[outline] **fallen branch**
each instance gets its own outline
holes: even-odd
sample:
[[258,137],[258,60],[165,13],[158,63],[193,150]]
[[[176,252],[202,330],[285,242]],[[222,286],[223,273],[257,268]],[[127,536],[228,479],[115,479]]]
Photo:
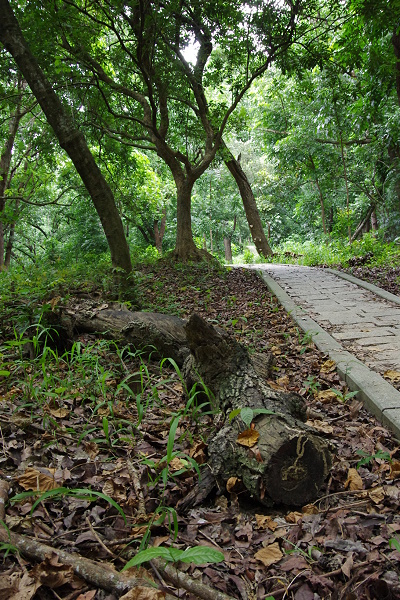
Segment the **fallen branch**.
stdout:
[[[106,563],[99,563],[81,556],[75,553],[71,554],[67,552],[38,542],[25,536],[0,528],[0,541],[4,543],[9,543],[16,547],[21,554],[32,560],[43,561],[47,555],[56,554],[60,563],[71,566],[75,574],[90,584],[102,589],[116,594],[120,596],[135,588],[144,587],[151,590],[147,580],[119,573]],[[173,596],[164,596],[172,600]]]
[[[21,554],[30,559],[43,561],[47,555],[56,554],[60,563],[71,566],[75,574],[85,581],[102,589],[116,594],[120,596],[135,588],[145,587],[151,590],[147,580],[119,573],[106,563],[99,563],[76,554],[71,554],[65,551],[51,547],[22,535],[8,531],[0,526],[0,542],[9,543],[16,547]],[[194,594],[203,600],[233,600],[233,598],[206,585],[193,579],[188,575],[180,571],[174,566],[165,563],[161,560],[155,559],[151,563],[178,588],[182,588]],[[5,515],[4,506],[8,496],[9,486],[8,482],[0,481],[0,516],[2,521]],[[174,600],[173,596],[165,594],[166,600]]]

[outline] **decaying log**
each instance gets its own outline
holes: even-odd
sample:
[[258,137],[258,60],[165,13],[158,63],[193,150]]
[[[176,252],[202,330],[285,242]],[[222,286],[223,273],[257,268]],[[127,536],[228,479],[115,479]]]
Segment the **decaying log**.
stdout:
[[177,317],[161,313],[141,312],[131,312],[123,305],[117,303],[96,307],[84,308],[80,305],[63,310],[61,316],[61,326],[71,333],[74,331],[94,333],[99,333],[103,337],[134,346],[155,357],[169,357],[175,360],[178,366],[182,365],[189,352],[187,345],[184,327],[185,321]]
[[220,486],[225,486],[229,478],[238,477],[253,497],[268,507],[275,503],[302,506],[315,498],[330,468],[331,462],[327,443],[316,432],[301,421],[305,416],[304,402],[300,396],[275,390],[264,383],[257,375],[245,348],[226,333],[217,330],[196,315],[192,315],[185,327],[191,353],[185,363],[183,370],[188,385],[199,379],[209,388],[215,399],[216,406],[228,416],[230,411],[240,408],[267,409],[275,414],[260,414],[253,419],[252,426],[259,435],[258,442],[250,448],[237,443],[238,434],[247,428],[238,415],[230,423],[228,418],[224,426],[209,442],[209,465]]

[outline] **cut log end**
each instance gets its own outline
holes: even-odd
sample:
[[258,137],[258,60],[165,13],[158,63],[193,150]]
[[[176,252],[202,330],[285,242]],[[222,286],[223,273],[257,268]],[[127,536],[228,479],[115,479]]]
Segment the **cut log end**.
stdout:
[[238,443],[238,429],[234,427],[224,427],[209,444],[209,463],[220,487],[224,487],[230,477],[238,477],[255,500],[267,506],[278,503],[293,506],[302,506],[315,499],[330,469],[331,461],[327,443],[309,431],[305,431],[301,424],[284,416],[272,415],[260,419],[255,428],[259,435],[258,444],[248,449]]

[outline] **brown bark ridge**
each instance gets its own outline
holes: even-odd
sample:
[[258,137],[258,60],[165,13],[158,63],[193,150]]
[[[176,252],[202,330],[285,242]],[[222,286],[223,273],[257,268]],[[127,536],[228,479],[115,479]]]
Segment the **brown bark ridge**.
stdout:
[[262,224],[258,209],[250,183],[238,160],[237,161],[222,139],[221,144],[221,152],[225,163],[228,169],[234,178],[238,187],[241,196],[247,219],[253,240],[259,255],[267,258],[273,254],[266,237]]
[[129,248],[124,233],[122,222],[110,187],[103,176],[90,151],[83,135],[75,126],[42,70],[31,52],[8,1],[0,0],[0,41],[13,57],[42,109],[61,146],[67,153],[80,176],[92,200],[101,221],[110,249],[113,266],[120,269],[129,274],[132,270]]
[[227,417],[231,410],[240,408],[267,409],[275,414],[259,414],[253,418],[252,425],[259,436],[257,443],[250,448],[237,443],[238,434],[247,428],[238,415],[230,422],[227,418],[223,427],[209,442],[209,465],[219,485],[224,487],[230,477],[238,477],[248,492],[258,501],[268,507],[276,503],[300,506],[314,500],[330,469],[331,461],[327,444],[316,431],[304,424],[300,419],[305,419],[304,401],[299,395],[275,391],[258,377],[245,348],[225,333],[217,330],[196,315],[192,315],[185,327],[188,343],[191,353],[184,365],[183,372],[189,387],[193,380],[201,378],[214,397],[215,404]]
[[80,305],[62,310],[60,324],[72,336],[74,331],[94,333],[99,333],[103,337],[127,344],[131,344],[137,349],[155,358],[164,357],[172,358],[181,367],[189,353],[184,326],[186,322],[177,317],[161,313],[141,312],[131,312],[122,304],[115,303],[98,307],[87,305]]

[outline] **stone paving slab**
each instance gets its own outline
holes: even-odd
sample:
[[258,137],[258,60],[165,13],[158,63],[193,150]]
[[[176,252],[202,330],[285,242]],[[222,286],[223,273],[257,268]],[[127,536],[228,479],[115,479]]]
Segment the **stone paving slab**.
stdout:
[[263,264],[253,266],[269,288],[302,329],[311,335],[316,346],[335,360],[339,374],[351,390],[357,390],[366,407],[400,438],[400,392],[381,376],[388,369],[400,371],[400,298],[375,286],[333,270],[290,265]]

